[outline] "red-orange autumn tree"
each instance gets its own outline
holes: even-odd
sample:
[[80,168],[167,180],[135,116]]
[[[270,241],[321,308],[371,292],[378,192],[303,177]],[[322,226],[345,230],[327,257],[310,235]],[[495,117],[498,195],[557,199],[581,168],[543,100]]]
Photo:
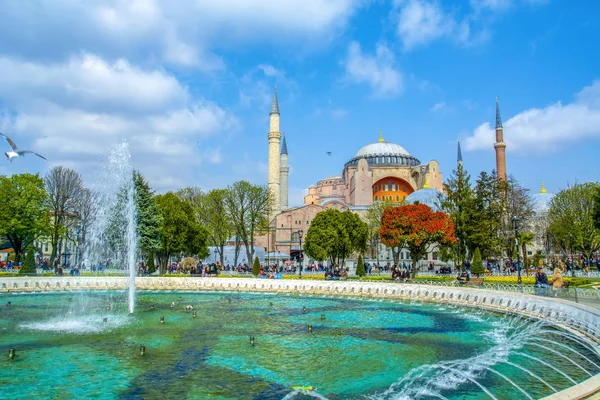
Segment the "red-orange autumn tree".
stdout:
[[447,214],[443,212],[434,212],[426,204],[416,204],[387,208],[382,214],[379,234],[382,243],[389,247],[407,246],[410,252],[412,260],[412,276],[416,277],[417,261],[421,259],[426,255],[428,247],[435,243],[442,245],[453,244],[456,240],[455,235],[454,224]]

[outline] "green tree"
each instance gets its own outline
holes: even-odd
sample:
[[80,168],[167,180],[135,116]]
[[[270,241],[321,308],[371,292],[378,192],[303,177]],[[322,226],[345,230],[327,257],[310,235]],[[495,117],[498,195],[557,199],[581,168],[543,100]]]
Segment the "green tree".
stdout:
[[513,176],[509,176],[507,181],[498,181],[498,195],[501,202],[502,215],[500,219],[500,228],[499,232],[500,240],[500,247],[507,256],[512,258],[515,249],[513,219],[517,219],[521,228],[525,226],[529,220],[534,215],[532,199],[528,189],[523,188],[517,180]]
[[25,260],[23,263],[22,267],[20,269],[19,274],[35,275],[36,273],[36,268],[35,257],[33,248],[29,248],[26,254]]
[[499,254],[501,242],[499,235],[501,227],[502,209],[503,203],[501,199],[497,178],[494,173],[490,174],[485,172],[481,172],[477,179],[474,190],[474,195],[471,206],[466,211],[468,224],[464,227],[468,238],[469,251],[472,253],[478,247],[484,260]]
[[133,176],[135,192],[134,196],[135,200],[138,243],[139,248],[145,253],[151,255],[155,251],[159,249],[161,245],[160,238],[160,229],[162,221],[162,216],[158,209],[156,202],[154,200],[154,193],[151,189],[147,181],[139,171],[134,171]]
[[595,211],[594,198],[600,185],[599,183],[591,183],[577,184],[561,191],[551,200],[548,215],[549,221],[549,225],[548,229],[554,239],[554,241],[566,250],[570,250],[571,246],[574,251],[581,252],[586,258],[590,259],[600,249],[600,229],[595,225],[594,216]]
[[147,264],[148,272],[151,274],[153,274],[156,270],[154,258],[154,254],[153,252],[149,252],[147,255]]
[[194,210],[199,222],[207,231],[210,244],[216,247],[220,257],[220,262],[222,266],[224,262],[224,248],[227,242],[233,235],[235,231],[231,218],[227,208],[227,199],[228,193],[227,189],[214,189],[205,194],[198,188],[186,188],[178,192],[178,195],[190,204]]
[[521,252],[523,259],[523,264],[525,268],[526,275],[528,276],[528,272],[529,266],[527,251],[527,246],[532,245],[534,237],[533,233],[529,232],[520,232],[518,239],[519,246],[521,247]]
[[359,216],[349,211],[342,212],[332,209],[318,213],[312,221],[307,233],[304,248],[305,253],[315,260],[324,260],[328,259],[332,264],[340,266],[344,264],[346,258],[355,252],[365,253],[367,247],[368,233],[369,232],[367,223],[361,220]]
[[474,204],[474,196],[470,181],[470,176],[460,163],[448,179],[444,185],[446,197],[441,200],[441,208],[450,218],[453,222],[456,236],[456,241],[449,245],[449,253],[453,254],[453,259],[457,262],[463,264],[467,258],[467,255],[470,243],[469,230],[471,216],[469,211],[471,210]]
[[356,271],[356,275],[361,277],[365,276],[365,267],[363,261],[362,255],[359,255],[357,265]]
[[50,265],[54,265],[55,259],[60,259],[62,251],[63,238],[74,239],[68,237],[72,230],[78,223],[79,202],[83,188],[83,181],[79,173],[71,169],[60,166],[56,166],[50,170],[44,178],[47,194],[47,202],[51,217],[50,242],[51,240],[52,250],[50,260]]
[[260,268],[261,268],[259,260],[257,256],[254,260],[252,268],[252,273],[254,276],[258,276],[260,273]]
[[21,261],[23,251],[39,238],[48,235],[50,231],[50,218],[46,200],[47,196],[43,180],[38,175],[26,174],[15,174],[10,177],[0,176],[0,222],[0,236],[9,241],[15,252],[15,263]]
[[266,231],[269,223],[268,219],[272,206],[272,199],[266,186],[261,186],[253,185],[246,181],[237,181],[227,189],[225,201],[229,217],[239,241],[245,246],[247,259],[251,260],[254,253],[254,247],[255,237],[262,232]]
[[[366,221],[367,222],[369,231],[368,236],[368,244],[371,251],[371,258],[376,258],[377,243],[379,236],[379,230],[381,226],[381,217],[383,213],[387,208],[400,205],[403,203],[391,202],[386,200],[374,202],[367,208]],[[400,256],[401,246],[391,247],[394,263],[396,265],[398,265]]]
[[191,206],[171,192],[165,194],[156,196],[155,199],[158,209],[162,217],[162,221],[160,227],[160,249],[156,252],[161,272],[163,274],[170,257],[177,254],[190,255],[197,255],[204,258],[208,253],[206,246],[207,235],[206,231],[197,223]]
[[474,252],[473,259],[473,261],[471,265],[471,273],[477,276],[482,276],[485,272],[485,270],[481,255],[479,248],[476,248]]
[[600,230],[600,186],[596,188],[596,189],[594,197],[594,212],[593,216],[594,222],[596,229]]

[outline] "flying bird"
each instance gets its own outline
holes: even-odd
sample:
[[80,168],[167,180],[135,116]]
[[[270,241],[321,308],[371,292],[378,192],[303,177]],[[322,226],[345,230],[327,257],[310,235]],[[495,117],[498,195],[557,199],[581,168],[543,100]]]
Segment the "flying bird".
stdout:
[[47,160],[46,158],[39,154],[35,152],[28,150],[19,150],[17,146],[12,139],[2,133],[0,133],[1,136],[4,137],[13,150],[5,153],[6,156],[8,160],[12,162],[12,159],[16,157],[23,156],[26,154],[32,154],[37,156],[45,160]]
[[332,155],[332,152],[331,151],[327,151],[326,154],[330,156]]

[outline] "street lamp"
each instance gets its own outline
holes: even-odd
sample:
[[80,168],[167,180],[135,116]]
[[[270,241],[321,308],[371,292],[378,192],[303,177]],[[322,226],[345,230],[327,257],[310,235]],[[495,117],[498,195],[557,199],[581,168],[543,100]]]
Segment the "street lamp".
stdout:
[[519,249],[518,236],[519,218],[515,216],[512,219],[512,221],[515,233],[515,244],[517,255],[517,261],[518,281],[518,285],[522,285],[521,273],[520,258]]
[[304,230],[300,229],[297,231],[299,239],[300,255],[300,260],[299,275],[299,279],[302,279],[302,241],[303,231]]

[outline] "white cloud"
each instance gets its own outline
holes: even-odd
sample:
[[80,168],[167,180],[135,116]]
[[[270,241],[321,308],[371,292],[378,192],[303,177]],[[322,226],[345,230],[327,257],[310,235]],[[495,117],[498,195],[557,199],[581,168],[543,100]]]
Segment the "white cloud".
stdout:
[[[92,54],[85,54],[61,64],[44,64],[0,58],[0,100],[8,108],[0,116],[3,129],[18,142],[28,142],[32,148],[48,157],[52,163],[78,165],[78,170],[89,177],[97,167],[98,160],[112,144],[124,139],[130,141],[134,162],[158,190],[165,189],[161,185],[182,180],[192,172],[192,167],[200,162],[219,163],[220,152],[213,153],[204,159],[195,150],[195,143],[217,133],[237,129],[238,122],[234,115],[209,101],[192,98],[187,89],[172,76],[161,70],[147,70],[131,66],[125,59],[109,62]],[[185,159],[185,169],[180,166]],[[155,168],[158,161],[161,168]]]
[[438,0],[394,0],[394,12],[397,24],[396,32],[406,50],[411,50],[417,47],[426,45],[436,40],[445,39],[453,41],[462,46],[473,46],[478,45],[488,40],[490,34],[487,26],[489,22],[485,23],[480,19],[481,10],[487,8],[494,11],[498,11],[503,3],[510,3],[510,0],[472,0],[469,8],[459,17],[455,9],[451,11],[444,9]]
[[256,67],[259,69],[263,72],[266,77],[273,77],[280,76],[282,73],[274,67],[270,65],[266,64],[261,64]]
[[447,106],[445,102],[439,102],[435,104],[431,107],[430,111],[433,112],[438,112],[443,110],[447,108]]
[[50,102],[65,106],[97,111],[154,112],[166,109],[178,108],[186,104],[190,99],[187,90],[172,76],[161,70],[146,71],[131,65],[123,58],[110,63],[92,54],[84,53],[78,56],[71,57],[68,62],[45,64],[19,60],[0,56],[0,97],[14,105],[30,107],[32,99],[35,103]]
[[384,44],[378,44],[374,55],[364,54],[359,43],[354,41],[349,44],[347,56],[343,63],[345,67],[347,79],[359,83],[367,83],[371,88],[375,97],[387,97],[399,94],[403,88],[403,79],[402,74],[395,68],[395,59],[393,54]]
[[[576,93],[575,101],[565,105],[561,101],[543,108],[533,108],[522,112],[504,122],[504,139],[507,144],[507,148],[513,151],[528,154],[532,152],[559,150],[569,143],[574,143],[591,138],[600,139],[600,79]],[[465,150],[487,150],[492,149],[495,138],[494,128],[488,123],[484,123],[476,128],[471,136],[465,140]]]
[[240,80],[239,98],[240,104],[244,107],[252,107],[257,106],[263,108],[270,107],[272,101],[274,88],[275,86],[283,90],[279,92],[284,93],[286,98],[294,97],[298,87],[295,81],[287,77],[285,71],[268,64],[259,64],[244,74]]
[[344,109],[340,108],[336,108],[331,111],[332,116],[337,119],[341,119],[347,116],[348,115],[348,111]]
[[352,0],[291,0],[283,1],[261,0],[209,0],[187,1],[155,0],[100,0],[89,3],[69,0],[36,0],[27,2],[0,2],[0,53],[43,59],[63,59],[75,50],[83,49],[110,59],[124,56],[133,61],[158,59],[169,63],[211,70],[223,68],[223,61],[211,52],[221,48],[242,43],[254,43],[258,40],[276,43],[293,40],[306,46],[308,39],[318,44],[328,41],[338,29],[344,27],[349,19],[365,2]]
[[450,35],[457,28],[457,23],[451,16],[444,13],[439,4],[422,0],[410,0],[406,2],[395,1],[395,5],[400,7],[398,18],[397,33],[402,40],[406,49],[411,49],[419,45],[425,44],[442,37]]
[[506,10],[513,5],[513,0],[470,0],[471,7],[475,10],[481,10],[486,9],[496,11],[501,11]]

